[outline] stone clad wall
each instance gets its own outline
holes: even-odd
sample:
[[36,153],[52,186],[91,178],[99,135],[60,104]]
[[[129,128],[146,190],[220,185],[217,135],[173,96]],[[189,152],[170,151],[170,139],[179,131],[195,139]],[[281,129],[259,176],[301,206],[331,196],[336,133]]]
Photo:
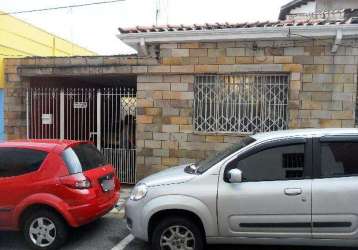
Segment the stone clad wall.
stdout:
[[164,44],[160,45],[159,61],[152,57],[143,58],[132,56],[53,58],[40,58],[8,59],[6,63],[5,122],[5,130],[8,139],[26,138],[26,88],[31,77],[48,76],[60,76],[137,75],[137,102],[138,106],[137,127],[137,180],[170,166],[202,159],[240,140],[242,135],[238,134],[216,134],[194,133],[192,125],[194,76],[204,74],[265,73],[286,73],[290,75],[289,90],[289,128],[334,127],[355,127],[355,119],[358,58],[358,41],[344,40],[343,43],[350,46],[341,46],[336,54],[331,53],[332,40],[300,41],[270,41],[244,42]]
[[[84,76],[86,77],[91,76],[96,77],[109,75],[112,76],[135,75],[148,72],[149,65],[157,65],[158,61],[156,58],[142,57],[135,56],[93,56],[85,57],[81,56],[71,57],[39,57],[11,59],[6,59],[5,65],[6,84],[5,88],[4,109],[4,123],[6,136],[8,140],[17,139],[22,139],[27,138],[26,109],[26,90],[30,85],[31,78],[46,77],[63,77],[74,76],[79,77]],[[51,86],[51,81],[48,85]]]
[[238,141],[241,137],[229,135],[214,135],[194,134],[192,125],[193,101],[194,94],[193,91],[194,75],[174,74],[172,75],[144,75],[138,76],[137,109],[137,176],[139,179],[147,175],[171,166],[192,162],[204,158],[218,150],[222,150],[234,142]]
[[[194,133],[192,125],[193,92],[194,76],[202,74],[224,74],[258,72],[273,73],[286,73],[290,75],[289,98],[289,128],[336,127],[354,127],[357,82],[358,48],[346,47],[341,47],[336,54],[331,54],[331,45],[333,41],[321,41],[270,41],[246,42],[204,43],[163,44],[160,47],[160,65],[148,67],[148,74],[138,75],[137,160],[137,167],[138,179],[167,167],[202,159],[240,140],[240,134],[204,134]],[[346,43],[358,45],[356,41],[343,41]]]
[[17,70],[20,63],[20,59],[7,59],[6,64],[5,70],[6,76],[5,95],[4,102],[4,125],[5,129],[6,139],[10,140],[17,139],[21,139],[27,138],[26,115],[26,89],[29,85],[28,81],[21,78],[18,74]]

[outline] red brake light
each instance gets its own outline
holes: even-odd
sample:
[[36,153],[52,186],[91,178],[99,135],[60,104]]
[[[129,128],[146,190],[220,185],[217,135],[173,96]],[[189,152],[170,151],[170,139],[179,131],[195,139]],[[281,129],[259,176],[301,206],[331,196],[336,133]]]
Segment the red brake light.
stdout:
[[89,179],[81,173],[77,174],[71,175],[70,176],[60,177],[60,182],[68,187],[75,189],[87,189],[91,187],[91,183]]

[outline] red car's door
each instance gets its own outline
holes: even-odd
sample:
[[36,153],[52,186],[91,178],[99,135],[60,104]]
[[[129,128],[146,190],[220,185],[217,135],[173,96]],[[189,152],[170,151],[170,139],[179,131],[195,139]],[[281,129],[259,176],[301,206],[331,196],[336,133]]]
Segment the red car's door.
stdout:
[[39,168],[46,157],[48,153],[40,151],[28,149],[0,147],[0,228],[4,228],[13,229],[8,227],[12,226],[13,222],[13,213],[14,209],[22,200],[31,195],[33,191],[31,187],[34,179],[35,173]]
[[17,204],[21,202],[31,191],[31,181],[28,174],[23,176],[9,177],[4,177],[0,178],[0,227],[8,227],[12,224],[14,208],[15,208]]

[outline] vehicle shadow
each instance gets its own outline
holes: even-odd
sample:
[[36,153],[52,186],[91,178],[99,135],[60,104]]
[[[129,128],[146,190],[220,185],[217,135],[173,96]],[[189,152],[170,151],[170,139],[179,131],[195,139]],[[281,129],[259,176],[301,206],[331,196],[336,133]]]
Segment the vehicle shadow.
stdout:
[[[74,229],[70,229],[69,234],[69,238],[66,244],[60,250],[75,250],[110,250],[119,242],[129,234],[124,221],[110,215],[107,215],[91,223]],[[24,240],[21,232],[0,231],[0,250],[29,250],[29,249]]]
[[125,222],[111,216],[106,216],[90,223],[79,228],[75,228],[70,230],[70,234],[68,242],[61,249],[65,250],[80,249],[84,249],[88,250],[93,249],[110,249],[129,234],[129,232],[126,227]]
[[255,245],[210,245],[205,249],[210,250],[238,250],[236,249],[245,250],[295,250],[348,250],[348,249],[352,250],[352,248],[332,247],[323,247],[303,246],[275,246]]
[[5,231],[0,231],[0,250],[11,249],[28,249],[28,248],[23,239],[23,236],[21,232]]
[[[205,249],[206,250],[260,250],[351,250],[355,248],[330,247],[323,247],[301,246],[276,246],[254,245],[207,245]],[[139,240],[134,240],[133,242],[128,245],[125,249],[126,250],[137,250],[141,249],[143,250],[147,250],[151,249],[149,244]]]

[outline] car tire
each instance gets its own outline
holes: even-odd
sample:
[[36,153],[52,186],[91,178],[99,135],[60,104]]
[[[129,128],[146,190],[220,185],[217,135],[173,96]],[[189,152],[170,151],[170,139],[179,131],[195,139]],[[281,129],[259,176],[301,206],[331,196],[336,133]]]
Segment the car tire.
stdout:
[[[180,249],[178,246],[186,246],[195,250],[200,250],[204,249],[204,236],[202,231],[197,224],[188,219],[184,217],[167,217],[159,222],[155,228],[152,235],[151,244],[153,250],[162,250],[173,249],[176,247]],[[171,244],[172,248],[171,248],[166,244]],[[183,236],[186,235],[186,237]]]
[[56,213],[52,211],[45,209],[41,209],[34,212],[25,217],[23,227],[23,231],[25,239],[27,243],[32,249],[41,250],[52,250],[57,249],[62,246],[65,242],[67,238],[68,234],[68,227],[66,223],[62,217]]

